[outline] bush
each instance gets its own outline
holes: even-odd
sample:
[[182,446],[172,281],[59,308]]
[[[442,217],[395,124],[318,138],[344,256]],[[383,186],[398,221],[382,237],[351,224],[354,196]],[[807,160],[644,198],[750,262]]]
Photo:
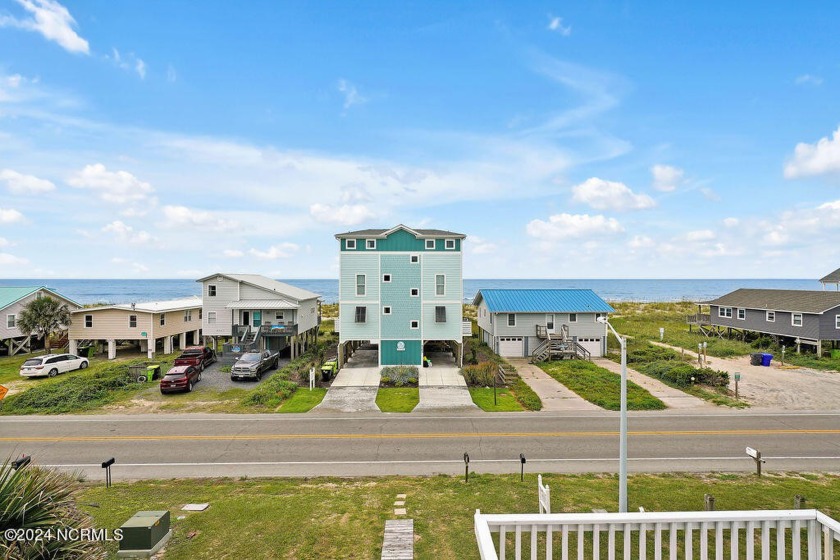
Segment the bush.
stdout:
[[381,371],[381,386],[388,386],[401,387],[412,386],[417,386],[419,377],[419,371],[417,366],[386,366]]
[[693,384],[700,384],[715,387],[726,387],[730,381],[728,373],[707,368],[696,368],[689,363],[669,361],[656,361],[651,363],[638,366],[638,370],[650,376],[659,378],[680,386],[688,386]]
[[476,365],[468,365],[462,368],[462,373],[468,385],[473,386],[479,386],[483,387],[493,385],[494,378],[498,370],[497,364],[490,362],[482,362]]
[[316,365],[311,354],[307,354],[291,362],[282,368],[278,372],[267,379],[243,399],[242,404],[247,405],[257,405],[275,408],[292,395],[298,389],[298,379],[308,378],[308,370]]
[[519,376],[514,376],[510,381],[510,388],[516,399],[526,410],[535,411],[541,410],[543,405],[539,397]]

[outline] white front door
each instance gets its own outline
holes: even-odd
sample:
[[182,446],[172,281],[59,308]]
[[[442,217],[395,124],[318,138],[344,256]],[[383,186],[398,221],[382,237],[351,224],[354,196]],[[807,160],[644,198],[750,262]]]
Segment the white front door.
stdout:
[[549,334],[555,333],[555,314],[546,314],[546,329]]
[[505,357],[522,357],[524,354],[524,350],[523,337],[499,337],[499,355]]

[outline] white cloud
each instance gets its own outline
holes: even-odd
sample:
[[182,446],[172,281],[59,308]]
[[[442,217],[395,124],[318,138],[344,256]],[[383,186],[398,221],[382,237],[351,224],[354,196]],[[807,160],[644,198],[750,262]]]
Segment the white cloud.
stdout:
[[146,63],[132,52],[125,54],[121,54],[117,48],[112,48],[112,52],[111,55],[105,55],[105,58],[111,61],[114,65],[123,70],[136,72],[141,79],[145,79],[147,68]]
[[11,246],[11,242],[9,242],[6,238],[0,237],[0,248],[7,247]]
[[6,15],[0,15],[0,27],[14,27],[37,32],[47,39],[56,43],[69,52],[89,54],[89,45],[87,41],[79,36],[74,29],[76,25],[75,20],[64,6],[53,0],[15,0],[32,16],[22,19]]
[[244,255],[243,251],[239,250],[232,249],[228,249],[223,251],[223,256],[227,258],[239,258],[243,256],[245,256]]
[[299,251],[299,245],[292,243],[285,242],[280,244],[269,247],[266,251],[261,251],[253,248],[249,250],[249,254],[260,259],[271,260],[291,257]]
[[178,77],[177,72],[173,65],[169,64],[167,67],[167,72],[166,76],[168,82],[172,83],[176,82]]
[[0,265],[8,266],[19,265],[23,265],[28,264],[28,260],[8,253],[4,253],[0,252]]
[[133,227],[128,225],[121,221],[117,220],[103,227],[102,231],[113,235],[118,241],[136,245],[144,245],[154,241],[154,237],[146,231],[136,231]]
[[466,244],[470,253],[478,255],[491,254],[497,251],[497,245],[478,236],[471,235],[467,237]]
[[547,27],[548,30],[555,32],[565,37],[571,36],[572,29],[571,25],[563,26],[563,18],[559,17],[553,16],[549,14],[549,23]]
[[674,191],[683,181],[684,173],[683,169],[667,165],[658,164],[651,167],[650,171],[653,177],[653,187],[658,190],[666,192]]
[[621,211],[647,209],[656,206],[655,202],[649,195],[636,194],[623,183],[608,181],[596,177],[592,177],[572,188],[574,201],[584,203],[598,210],[610,210]]
[[163,207],[163,211],[165,220],[162,225],[166,227],[203,229],[219,231],[227,231],[238,228],[238,224],[234,221],[224,219],[219,217],[215,214],[210,212],[198,210],[184,206],[167,205]]
[[342,225],[355,225],[371,219],[376,215],[368,207],[363,204],[346,204],[339,206],[334,206],[318,203],[310,205],[310,214],[317,222]]
[[804,74],[799,76],[795,79],[795,85],[801,85],[820,86],[823,82],[823,78],[819,76],[808,74]]
[[338,91],[344,95],[344,102],[343,106],[345,110],[355,105],[359,105],[367,102],[367,98],[363,97],[358,91],[357,87],[345,79],[339,79],[337,86]]
[[693,242],[714,240],[716,236],[714,232],[710,230],[699,230],[695,231],[691,231],[685,234],[685,238],[689,241]]
[[607,218],[602,215],[574,214],[562,213],[548,217],[548,221],[536,219],[528,223],[526,227],[526,233],[530,236],[540,240],[557,241],[593,236],[603,236],[621,233],[625,230],[615,218]]
[[831,138],[825,137],[821,138],[816,144],[798,143],[795,148],[793,156],[788,161],[784,169],[784,178],[793,179],[811,176],[840,173],[840,127],[833,134]]
[[730,217],[723,219],[723,221],[724,225],[729,228],[735,227],[739,225],[740,221],[738,218]]
[[721,198],[716,191],[708,187],[703,187],[699,189],[699,190],[704,197],[708,200],[715,202],[721,201]]
[[0,207],[0,224],[4,224],[19,223],[25,221],[24,215],[18,211],[14,209],[8,209]]
[[123,205],[141,203],[155,203],[152,194],[154,190],[150,184],[139,179],[127,171],[118,171],[114,172],[108,171],[102,163],[88,165],[68,179],[69,184],[78,188],[86,188],[98,192],[101,198],[108,202]]
[[643,235],[635,235],[629,242],[628,244],[631,249],[635,249],[648,248],[654,246],[655,244],[654,240],[651,237]]
[[55,189],[55,185],[50,181],[30,175],[25,175],[10,169],[4,169],[0,171],[0,180],[5,182],[9,191],[15,194],[40,194],[49,192]]

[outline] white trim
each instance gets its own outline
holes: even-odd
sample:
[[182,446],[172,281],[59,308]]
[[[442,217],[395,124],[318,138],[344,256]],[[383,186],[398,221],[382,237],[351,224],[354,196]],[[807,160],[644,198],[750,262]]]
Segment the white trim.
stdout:
[[570,313],[568,314],[569,318],[569,323],[577,323],[578,321],[578,313],[574,312],[576,313]]
[[[416,319],[414,320],[410,320],[410,330],[418,330],[420,327],[420,321]],[[416,323],[416,326],[413,325]]]
[[840,329],[840,315],[835,315],[835,327],[836,329]]
[[[727,307],[719,306],[719,317],[722,318],[732,318],[732,307]],[[726,310],[729,312],[725,313],[724,314],[724,310]]]
[[[6,328],[11,329],[16,328],[17,323],[16,322],[16,314],[7,314],[6,319],[7,317],[7,324]],[[8,323],[10,323],[9,318],[11,318],[11,324]]]
[[[746,309],[744,308],[737,308],[736,311],[736,319],[739,320],[746,320]],[[743,317],[741,316],[742,314],[743,312]]]
[[[775,322],[775,316],[776,312],[775,311],[767,310],[765,313],[765,318],[766,322]],[[771,315],[772,313],[772,317],[771,319]]]
[[[208,284],[207,287],[207,297],[217,297],[217,285],[215,284]],[[211,287],[213,292],[211,295]]]
[[[804,314],[802,313],[792,313],[791,316],[791,325],[797,327],[802,327],[804,323]],[[799,316],[800,320],[799,324],[796,324],[795,319],[796,316]]]
[[365,242],[365,249],[368,250],[375,250],[377,245],[377,240],[375,239],[366,239]]
[[[420,297],[420,288],[410,288],[410,297]],[[416,294],[412,293],[412,292],[416,291],[417,292]]]
[[393,306],[383,306],[382,309],[382,314],[385,315],[391,315],[392,307]]
[[[391,283],[392,279],[392,274],[390,273],[386,273],[382,275],[382,282],[385,283]],[[387,276],[387,280],[386,278]]]
[[163,312],[159,314],[159,325],[161,326],[165,326],[166,322],[166,314],[167,313]]
[[345,250],[356,250],[357,246],[357,239],[345,239]]
[[[434,278],[435,286],[434,297],[446,297],[446,287],[447,281],[445,273],[436,273]],[[438,294],[437,289],[437,276],[442,276],[444,281],[443,282],[443,293]]]
[[[507,313],[507,318],[506,323],[505,323],[507,327],[516,327],[516,313]],[[511,324],[511,316],[513,319],[513,324]]]
[[[425,249],[428,250],[435,250],[436,248],[436,239],[432,238],[425,240]],[[430,248],[430,244],[431,242],[431,246]]]
[[409,254],[410,258],[410,264],[419,264],[420,260],[420,255],[416,253]]
[[[137,316],[136,314],[134,315],[129,315],[128,317],[129,321],[129,328],[137,328]],[[132,318],[133,320],[134,325],[130,324],[132,323]]]
[[[455,250],[457,245],[455,239],[445,239],[444,242],[444,249],[447,250]],[[449,245],[451,241],[452,246],[450,248]]]
[[208,325],[211,324],[216,324],[217,318],[217,312],[215,311],[208,311],[207,321]]
[[[356,324],[367,324],[367,306],[365,305],[355,305],[354,308],[354,319],[353,323]],[[365,310],[364,315],[365,315],[364,319],[366,319],[363,321],[358,321],[357,319],[358,313],[358,309],[361,308]]]
[[[93,328],[93,315],[91,314],[88,314],[84,315],[84,328]],[[90,318],[90,326],[88,326],[88,318]]]
[[[366,274],[362,274],[357,273],[354,274],[355,288],[355,293],[356,297],[363,297],[367,296],[367,292],[366,288],[367,286],[366,278]],[[359,276],[363,277],[363,293],[359,294],[359,285],[358,278]]]

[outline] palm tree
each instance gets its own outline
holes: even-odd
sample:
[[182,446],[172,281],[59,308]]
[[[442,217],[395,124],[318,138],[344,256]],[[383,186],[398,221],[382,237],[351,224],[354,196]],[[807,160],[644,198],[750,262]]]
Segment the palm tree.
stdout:
[[36,334],[38,338],[45,337],[45,350],[50,354],[50,336],[54,333],[61,331],[71,324],[70,312],[68,306],[48,296],[34,299],[23,306],[17,318],[17,325],[23,334]]
[[[77,507],[75,497],[81,486],[70,475],[54,470],[30,465],[14,470],[8,458],[0,467],[0,527],[7,529],[36,529],[45,533],[51,528],[54,536],[57,529],[80,529],[93,527],[91,518]],[[98,541],[50,539],[22,541],[2,539],[0,543],[0,558],[13,560],[34,559],[98,559],[106,557],[106,552]]]

